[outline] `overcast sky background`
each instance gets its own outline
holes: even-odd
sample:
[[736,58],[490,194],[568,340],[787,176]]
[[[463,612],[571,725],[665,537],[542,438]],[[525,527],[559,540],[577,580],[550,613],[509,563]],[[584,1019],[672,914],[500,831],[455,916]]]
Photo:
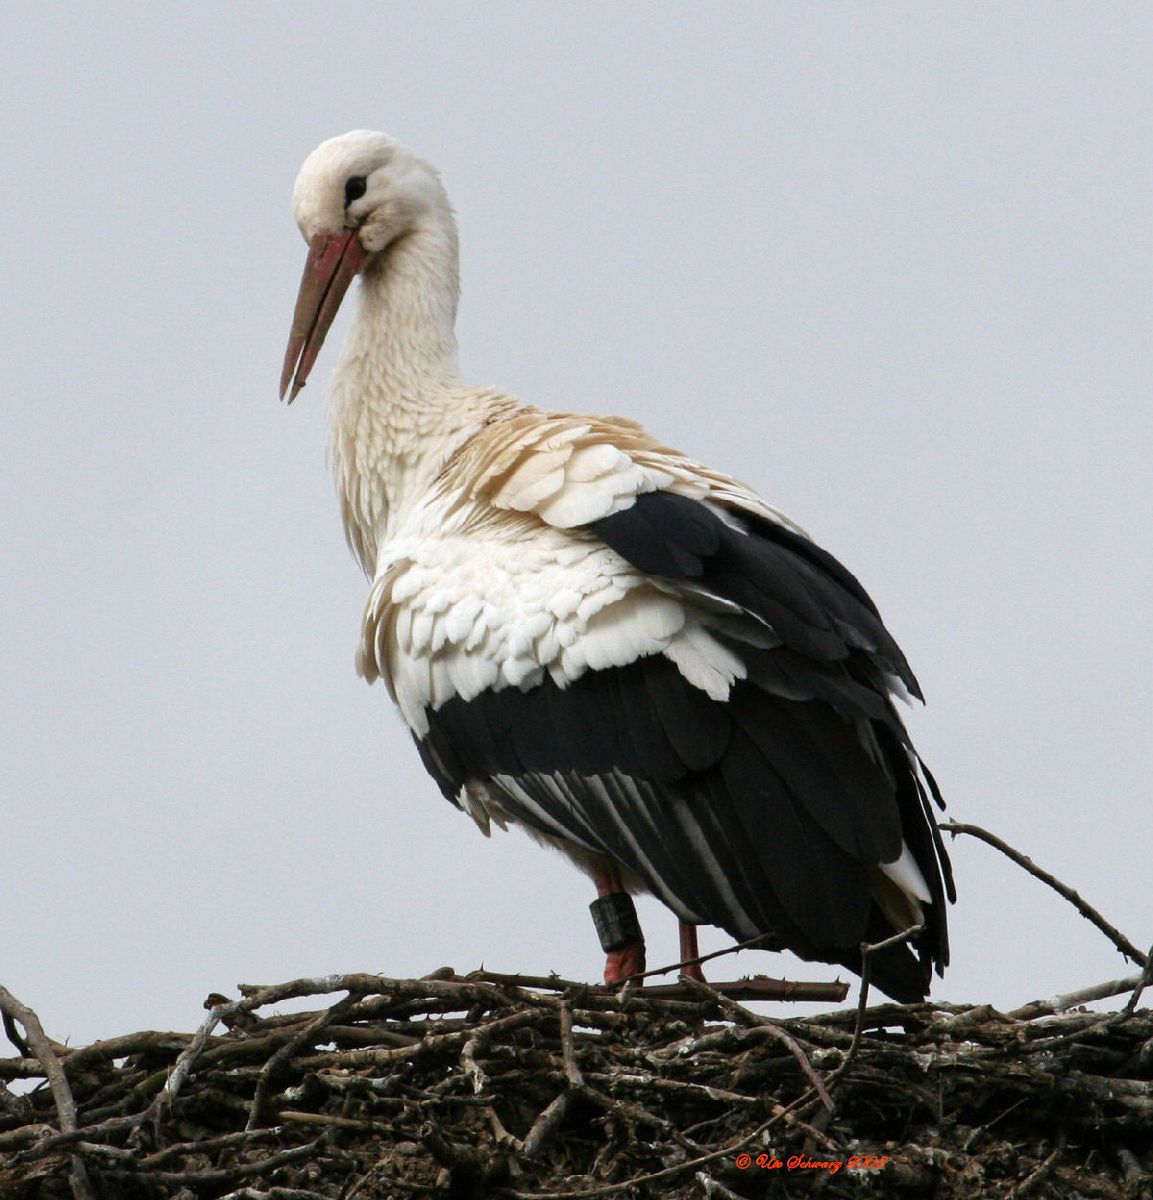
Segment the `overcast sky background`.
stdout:
[[[333,4],[26,5],[0,44],[2,254],[0,552],[3,874],[1,982],[38,1011],[51,1035],[78,1043],[146,1027],[190,1029],[208,992],[339,970],[418,976],[443,965],[599,978],[587,880],[518,833],[484,838],[427,780],[382,687],[365,688],[351,665],[367,586],[346,550],[326,460],[322,395],[340,343],[331,337],[308,389],[290,410],[276,402],[277,379],[305,249],[289,215],[292,179],[319,140],[357,126],[388,130],[440,167],[460,218],[463,244],[462,369],[470,381],[502,385],[541,407],[634,415],[672,444],[755,485],[861,576],[911,660],[930,701],[910,724],[958,819],[987,825],[1078,889],[1142,946],[1150,943],[1151,587],[1153,12],[1146,4]],[[957,840],[952,966],[934,996],[1010,1007],[1131,969],[1070,907],[980,843]],[[713,971],[832,979],[835,969],[747,953]],[[652,902],[643,908],[653,966],[675,958],[675,920]]]

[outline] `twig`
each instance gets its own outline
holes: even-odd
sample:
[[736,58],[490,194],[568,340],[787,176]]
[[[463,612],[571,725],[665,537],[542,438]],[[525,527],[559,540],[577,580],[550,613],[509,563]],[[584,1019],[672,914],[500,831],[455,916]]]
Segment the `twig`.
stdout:
[[645,971],[646,972],[629,977],[635,981],[675,972],[683,973],[686,966],[697,965],[750,948],[755,948],[761,945],[773,935],[762,934],[722,949],[705,954],[692,959],[678,961],[662,967]]
[[[809,1001],[839,1003],[848,995],[848,984],[839,981],[827,982],[815,981],[799,982],[762,976],[754,976],[743,980],[714,983],[710,985],[719,993],[735,1001],[785,1001],[794,1002]],[[629,994],[635,997],[666,1000],[687,997],[692,994],[682,981],[675,984],[649,985],[632,989]]]
[[58,1115],[61,1132],[70,1133],[77,1129],[76,1106],[66,1076],[58,1058],[53,1050],[36,1013],[17,999],[4,987],[0,985],[0,1008],[9,1019],[20,1023],[24,1028],[27,1038],[22,1054],[34,1056],[42,1067],[51,1089]]
[[[842,982],[794,981],[756,975],[737,981],[712,984],[717,990],[735,1000],[809,1001],[838,1003],[848,994],[848,985]],[[541,976],[477,971],[458,978],[454,982],[483,981],[518,990],[510,995],[510,999],[521,999],[532,991],[522,992],[518,989],[535,989],[563,992],[579,997],[584,1005],[612,1003],[621,990],[618,985],[610,992],[604,985],[563,979],[555,976]],[[640,980],[681,970],[685,966],[702,963],[762,942],[766,934],[726,949],[629,977],[624,983],[630,997],[639,1000],[678,1000],[687,998],[692,994],[680,983],[637,986]]]
[[[489,1077],[478,1060],[477,1056],[487,1044],[492,1032],[492,1023],[476,1030],[465,1042],[460,1055],[460,1060],[465,1074],[472,1082],[474,1096],[481,1097],[489,1083]],[[508,1146],[518,1151],[523,1150],[523,1143],[506,1129],[490,1098],[487,1102],[488,1119],[498,1145]]]
[[924,925],[914,925],[878,943],[862,943],[860,947],[862,965],[859,994],[852,1040],[844,1059],[828,1078],[828,1088],[831,1093],[839,1081],[845,1075],[857,1054],[859,1049],[866,1016],[867,1003],[871,978],[873,956],[878,952],[891,946],[909,941],[924,931]]
[[1037,1000],[1009,1012],[1006,1016],[1020,1020],[1030,1020],[1059,1013],[1095,1001],[1133,992],[1140,986],[1144,974],[1108,981],[1043,1001]]
[[1134,1012],[1143,992],[1153,981],[1153,948],[1151,948],[1138,981],[1124,1009],[1125,1015],[1130,1015]]
[[[636,1086],[638,1090],[646,1090],[657,1093],[696,1092],[728,1106],[739,1105],[767,1107],[773,1116],[779,1116],[793,1129],[819,1143],[831,1153],[843,1153],[843,1148],[826,1134],[797,1117],[794,1109],[788,1109],[770,1098],[749,1096],[706,1085],[656,1076],[605,1075],[595,1074],[588,1076],[614,1089],[620,1087]],[[801,1099],[808,1099],[811,1093],[807,1091]]]
[[859,1050],[866,1012],[871,972],[871,957],[862,953],[862,970],[860,979],[858,1003],[856,1011],[856,1020],[849,1049],[841,1063],[830,1076],[829,1085],[830,1089],[834,1088],[838,1081],[846,1072]]
[[219,1200],[330,1200],[326,1194],[314,1191],[288,1187],[273,1186],[265,1190],[259,1190],[250,1186],[246,1186],[237,1190],[231,1191]]
[[1010,846],[999,837],[976,825],[953,822],[938,823],[939,830],[955,834],[963,833],[977,838],[996,848],[1028,872],[1049,886],[1070,903],[1087,919],[1109,938],[1120,952],[1139,966],[1144,967],[1148,961],[1147,955],[1141,951],[1080,896],[1077,892],[1037,865],[1025,855]]
[[362,998],[360,994],[350,992],[346,997],[329,1008],[310,1021],[295,1035],[269,1058],[261,1070],[251,1104],[245,1131],[250,1131],[257,1127],[266,1100],[268,1085],[274,1071],[290,1059],[303,1044],[311,1042],[315,1035],[329,1023],[345,1016],[348,1010]]
[[[150,1181],[174,1184],[205,1185],[230,1182],[238,1178],[245,1178],[267,1174],[281,1166],[312,1157],[325,1141],[323,1135],[314,1140],[278,1153],[258,1161],[238,1163],[225,1168],[199,1171],[152,1171],[148,1177]],[[108,1172],[115,1177],[128,1178],[138,1178],[137,1173]]]
[[745,1135],[720,1149],[659,1171],[638,1176],[626,1181],[603,1185],[595,1188],[561,1192],[510,1193],[518,1200],[577,1200],[611,1194],[643,1184],[667,1179],[730,1155],[734,1154],[773,1125],[784,1113],[798,1105],[798,1100],[776,1113]]
[[537,1159],[549,1139],[563,1122],[576,1094],[566,1087],[539,1113],[523,1142],[523,1153],[526,1158]]
[[150,1106],[147,1115],[148,1119],[155,1121],[163,1107],[172,1103],[188,1076],[197,1057],[205,1047],[215,1027],[236,1005],[221,1005],[213,1008],[207,1018],[206,1017],[189,1043],[179,1055],[162,1089]]
[[726,997],[707,983],[685,976],[682,982],[690,991],[711,998],[730,1018],[758,1029],[782,1043],[799,1064],[801,1070],[824,1105],[831,1112],[834,1106],[823,1081],[814,1069],[803,1049],[785,1030],[769,1019],[754,1013]]
[[563,1069],[566,1086],[538,1115],[523,1142],[523,1154],[532,1160],[538,1158],[545,1145],[562,1123],[584,1084],[575,1056],[573,1040],[573,1019],[571,1006],[566,1000],[560,1007],[559,1019]]
[[580,1088],[585,1084],[576,1060],[573,1031],[573,1017],[571,1005],[566,1001],[561,1004],[559,1019],[563,1068],[566,1079],[571,1087]]
[[486,982],[501,986],[509,986],[519,989],[536,989],[560,992],[581,992],[587,990],[600,990],[603,985],[565,979],[555,975],[546,976],[502,973],[479,969],[464,976],[457,976],[457,980]]
[[5,1008],[2,1015],[4,1029],[9,1040],[20,1053],[22,1057],[31,1059],[34,1055],[27,1042],[19,1032],[12,1014]]
[[[0,1008],[7,1019],[23,1026],[26,1036],[25,1048],[30,1051],[42,1065],[52,1093],[58,1116],[61,1134],[77,1134],[76,1105],[64,1071],[35,1012],[21,1002],[4,987],[0,985]],[[79,1154],[72,1154],[70,1184],[75,1200],[96,1200],[84,1162]],[[23,1040],[17,1037],[13,1039],[19,1049]]]
[[[748,980],[712,985],[715,989],[732,998],[749,1000],[764,999],[803,1001],[813,1000],[838,1002],[844,998],[848,990],[847,985],[837,982],[809,981],[794,981],[755,976]],[[693,958],[682,960],[632,976],[625,982],[634,983],[656,976],[674,973],[683,974],[686,967],[698,965],[751,948],[757,948],[774,935],[762,934],[722,949]],[[674,985],[656,986],[646,985],[643,989],[644,994],[670,996],[683,994],[686,989],[679,983]]]
[[138,1165],[141,1170],[151,1170],[175,1159],[193,1154],[200,1155],[207,1155],[219,1150],[236,1146],[251,1147],[261,1141],[274,1139],[277,1135],[275,1128],[251,1131],[242,1131],[206,1138],[191,1142],[183,1142],[163,1148],[139,1160]]
[[710,1200],[714,1197],[718,1197],[722,1200],[745,1200],[745,1198],[723,1186],[704,1171],[698,1171],[695,1176],[696,1180],[701,1184],[706,1196]]
[[1017,1200],[1033,1192],[1053,1171],[1061,1151],[1059,1146],[1051,1152],[1038,1167],[1034,1170],[1010,1191],[1006,1195],[1005,1200]]
[[460,1056],[461,1062],[466,1076],[471,1079],[474,1093],[479,1096],[483,1093],[489,1078],[477,1060],[476,1055],[481,1048],[482,1038],[480,1034],[475,1033],[465,1041]]
[[443,1034],[431,1033],[413,1045],[382,1049],[368,1048],[298,1059],[298,1065],[306,1067],[330,1066],[336,1063],[354,1067],[371,1065],[382,1066],[411,1060],[422,1054],[461,1046],[471,1038],[480,1034],[490,1035],[496,1031],[506,1031],[537,1022],[543,1015],[537,1010],[526,1008],[495,1019],[472,1029],[462,1029]]

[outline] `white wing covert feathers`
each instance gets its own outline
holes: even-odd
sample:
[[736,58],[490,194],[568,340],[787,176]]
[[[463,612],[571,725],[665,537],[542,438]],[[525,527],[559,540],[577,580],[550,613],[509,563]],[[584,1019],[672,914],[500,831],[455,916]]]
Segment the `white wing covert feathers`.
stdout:
[[367,679],[383,678],[415,734],[424,735],[424,708],[437,708],[454,694],[470,700],[486,688],[534,686],[547,674],[561,687],[589,670],[621,666],[651,653],[667,653],[693,682],[723,700],[733,679],[744,674],[740,660],[704,632],[694,605],[579,528],[631,507],[638,495],[663,489],[706,502],[728,502],[776,522],[784,519],[741,485],[659,445],[634,421],[551,416],[526,408],[487,425],[447,462],[424,502],[413,508],[381,550],[365,617],[358,667]]

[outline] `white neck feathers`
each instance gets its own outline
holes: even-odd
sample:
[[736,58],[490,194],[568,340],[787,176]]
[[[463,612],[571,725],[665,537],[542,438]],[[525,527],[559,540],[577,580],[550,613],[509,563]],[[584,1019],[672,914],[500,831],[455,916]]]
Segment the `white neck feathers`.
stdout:
[[360,282],[359,310],[345,343],[329,395],[331,454],[349,543],[368,574],[374,573],[377,547],[382,537],[427,490],[449,455],[483,422],[483,399],[492,393],[464,388],[458,380],[454,326],[459,289],[457,237],[450,211],[434,214],[368,263]]

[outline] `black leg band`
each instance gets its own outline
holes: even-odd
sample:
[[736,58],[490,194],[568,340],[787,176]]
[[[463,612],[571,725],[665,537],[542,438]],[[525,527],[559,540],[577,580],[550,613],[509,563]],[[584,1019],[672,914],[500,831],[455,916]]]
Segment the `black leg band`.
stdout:
[[603,950],[608,953],[618,950],[630,943],[643,940],[635,906],[631,896],[625,892],[614,892],[599,897],[590,904],[590,911]]

